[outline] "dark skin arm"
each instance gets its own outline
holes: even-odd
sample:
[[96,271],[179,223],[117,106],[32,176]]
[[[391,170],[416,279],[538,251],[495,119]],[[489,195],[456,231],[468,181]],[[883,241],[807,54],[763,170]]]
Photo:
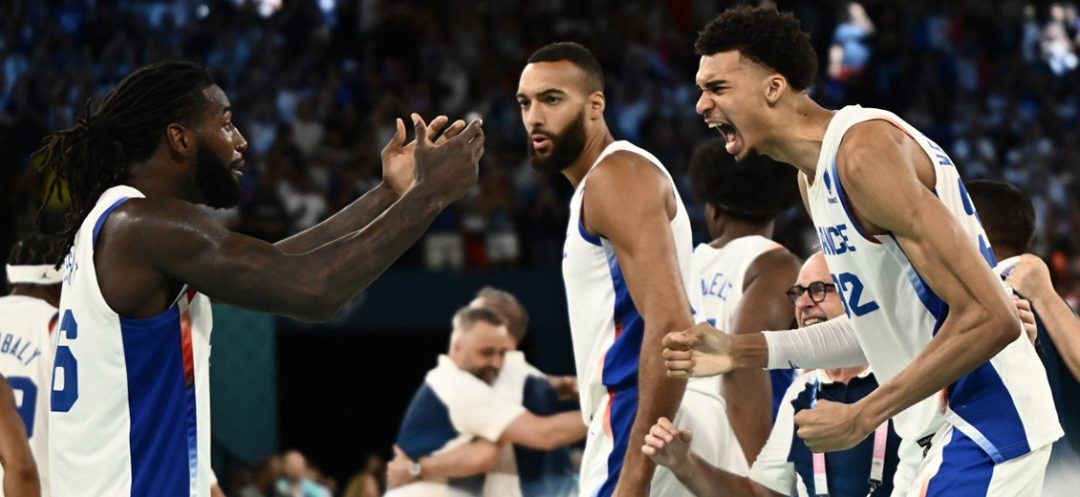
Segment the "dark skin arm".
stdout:
[[[660,171],[643,157],[631,153],[617,152],[605,158],[590,174],[583,200],[583,218],[588,230],[608,239],[612,245],[631,297],[643,319],[645,326],[638,371],[638,406],[628,446],[632,448],[641,447],[646,432],[661,417],[673,417],[682,398],[686,382],[667,378],[662,353],[662,340],[667,330],[689,328],[693,323],[670,227],[677,208],[671,185]],[[631,449],[626,452],[615,496],[647,496],[655,465],[640,451]],[[633,202],[617,201],[632,197]]]
[[[800,266],[799,259],[785,249],[779,248],[762,254],[749,266],[744,284],[744,292],[734,317],[732,333],[736,335],[760,335],[760,330],[783,330],[789,327],[794,317],[793,308],[784,291],[797,279]],[[771,385],[768,374],[762,369],[743,368],[734,370],[722,376],[722,393],[726,403],[726,410],[733,430],[749,463],[753,462],[768,438],[772,425],[771,417],[761,415],[771,411]]]
[[1020,336],[1022,323],[996,277],[952,214],[933,193],[934,171],[929,159],[914,140],[892,125],[883,121],[871,121],[854,126],[848,133],[837,157],[837,166],[859,223],[873,234],[891,232],[910,261],[927,283],[949,306],[949,312],[938,332],[906,368],[855,405],[820,401],[815,409],[803,410],[795,416],[799,436],[816,452],[842,450],[855,445],[886,419],[953,383],[961,376],[987,361]]
[[483,133],[477,120],[456,137],[440,144],[433,143],[427,127],[421,120],[417,125],[418,146],[415,151],[416,186],[366,226],[304,253],[288,253],[276,246],[227,230],[195,205],[180,199],[161,197],[128,200],[113,211],[104,224],[94,255],[103,296],[115,312],[130,317],[149,317],[168,307],[181,281],[219,301],[254,310],[271,312],[305,320],[327,321],[344,304],[373,281],[425,232],[431,221],[448,204],[464,195],[475,184],[478,161],[483,152]]
[[29,446],[25,427],[16,407],[14,394],[6,380],[0,375],[0,467],[4,469],[3,484],[4,495],[34,497],[41,496],[37,468]]

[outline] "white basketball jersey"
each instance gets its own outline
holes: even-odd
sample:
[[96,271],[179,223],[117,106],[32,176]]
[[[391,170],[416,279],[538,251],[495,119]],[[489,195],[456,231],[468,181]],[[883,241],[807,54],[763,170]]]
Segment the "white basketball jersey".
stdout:
[[[569,315],[582,412],[587,425],[593,415],[603,410],[602,402],[609,389],[620,390],[637,386],[638,362],[644,330],[644,322],[632,301],[613,248],[607,239],[588,233],[580,218],[584,190],[588,179],[587,173],[578,186],[571,200],[569,221],[564,248],[562,269],[567,294]],[[593,168],[612,152],[627,151],[640,155],[656,166],[669,181],[676,200],[676,213],[670,224],[680,271],[688,298],[692,295],[691,282],[692,233],[689,218],[671,176],[658,159],[648,152],[626,141],[617,141],[607,146],[595,161]],[[612,202],[634,202],[627,198],[611,198]],[[713,394],[717,388],[707,388]]]
[[186,286],[171,307],[155,317],[138,319],[120,316],[109,307],[100,290],[94,260],[95,240],[108,214],[127,199],[145,197],[137,189],[120,185],[104,191],[80,228],[65,262],[56,353],[50,419],[50,462],[54,497],[97,496],[209,497],[209,344],[212,320],[209,298]]
[[[0,298],[0,373],[4,376],[14,392],[17,410],[25,425],[30,447],[37,465],[43,497],[50,495],[48,481],[48,415],[53,356],[53,348],[51,334],[57,323],[57,309],[42,299],[27,296],[11,295]],[[0,482],[4,471],[0,466]],[[0,487],[0,497],[5,494]]]
[[719,249],[707,244],[701,244],[696,247],[693,254],[693,272],[696,287],[694,293],[699,300],[694,307],[697,311],[696,320],[709,322],[713,326],[730,334],[733,330],[735,315],[742,297],[747,269],[759,256],[768,251],[783,247],[774,241],[758,235],[736,238]]
[[[948,306],[924,281],[891,234],[868,236],[851,215],[851,207],[837,173],[836,156],[843,137],[851,126],[869,120],[884,120],[898,127],[915,140],[931,160],[936,175],[934,192],[992,268],[995,263],[984,231],[952,160],[940,147],[894,114],[883,110],[849,106],[837,111],[826,130],[814,179],[807,180],[810,211],[834,281],[867,359],[883,384],[908,365],[933,337],[948,314]],[[1062,435],[1043,367],[1024,332],[996,356],[947,387],[939,399],[930,397],[895,417],[897,433],[913,441],[937,431],[945,420],[977,443],[996,463],[1016,458],[1053,441]]]

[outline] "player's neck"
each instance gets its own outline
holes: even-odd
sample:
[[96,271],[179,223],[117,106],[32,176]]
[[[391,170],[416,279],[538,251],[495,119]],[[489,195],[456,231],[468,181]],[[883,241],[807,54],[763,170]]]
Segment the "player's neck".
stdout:
[[709,245],[718,249],[722,248],[732,241],[747,236],[761,236],[767,238],[771,238],[774,231],[774,221],[770,221],[765,224],[754,224],[728,220],[723,226],[720,232]]
[[50,291],[49,287],[42,285],[33,285],[19,284],[13,286],[9,295],[17,295],[40,299],[55,307],[59,307],[59,297],[58,292]]
[[184,190],[187,182],[181,175],[177,174],[179,168],[167,162],[157,159],[156,154],[146,161],[132,166],[125,184],[138,190],[148,198],[174,198],[194,202],[198,199],[191,198],[190,194]]
[[589,135],[580,155],[571,165],[562,171],[564,175],[571,183],[575,190],[590,170],[599,156],[614,140],[605,123],[600,125],[602,126]]
[[857,367],[833,369],[826,369],[825,371],[828,377],[833,381],[846,384],[853,378],[865,371],[868,367],[867,365],[857,366]]
[[792,104],[793,108],[789,113],[791,117],[784,122],[777,123],[771,127],[779,132],[760,147],[760,151],[774,160],[791,164],[809,177],[814,177],[825,133],[835,112],[822,107],[807,96],[802,95]]

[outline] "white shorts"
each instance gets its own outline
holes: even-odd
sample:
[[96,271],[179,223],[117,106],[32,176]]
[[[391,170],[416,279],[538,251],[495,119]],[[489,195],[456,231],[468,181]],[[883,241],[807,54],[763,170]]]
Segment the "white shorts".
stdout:
[[[601,405],[607,406],[606,412],[594,416],[590,424],[581,466],[580,497],[608,497],[613,492],[626,450],[640,450],[640,447],[626,447],[637,406],[637,390],[633,389],[607,396]],[[691,428],[694,435],[690,448],[705,461],[724,470],[740,475],[748,474],[749,468],[742,450],[727,420],[724,401],[718,394],[709,392],[704,388],[687,388],[674,421],[677,428]],[[650,495],[668,497],[693,497],[692,493],[666,468],[658,467],[653,478]]]
[[946,425],[932,440],[930,449],[921,466],[915,487],[909,490],[908,497],[936,497],[953,496],[976,497],[1040,497],[1043,485],[1046,468],[1052,446],[1048,444],[1025,455],[997,464],[972,440],[950,425]]

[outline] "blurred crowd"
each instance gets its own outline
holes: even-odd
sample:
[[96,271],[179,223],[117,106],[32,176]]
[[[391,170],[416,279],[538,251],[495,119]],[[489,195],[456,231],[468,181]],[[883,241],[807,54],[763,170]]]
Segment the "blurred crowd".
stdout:
[[357,472],[342,486],[332,477],[325,475],[300,452],[296,450],[290,450],[269,456],[250,467],[236,467],[228,476],[221,489],[229,496],[248,497],[379,497],[385,489],[385,474],[386,462],[379,454],[369,454]]
[[[272,241],[304,229],[352,201],[380,180],[379,151],[392,134],[394,119],[414,111],[423,115],[484,116],[488,138],[481,182],[475,193],[438,218],[426,238],[402,263],[436,270],[497,267],[551,267],[558,264],[569,193],[560,178],[538,177],[527,164],[525,139],[513,96],[522,62],[532,50],[551,40],[576,39],[593,49],[607,72],[607,114],[616,136],[639,143],[656,155],[684,181],[689,154],[697,143],[712,136],[694,113],[696,57],[690,46],[698,28],[730,2],[677,0],[623,2],[542,0],[456,3],[405,1],[265,0],[95,1],[71,0],[36,2],[17,0],[0,5],[0,143],[5,152],[4,196],[16,218],[4,221],[5,233],[27,230],[44,181],[33,173],[31,154],[47,132],[68,126],[121,77],[141,64],[164,58],[185,58],[207,65],[231,97],[239,125],[249,141],[242,206],[219,215],[230,227]],[[1075,3],[985,2],[891,2],[802,1],[778,3],[797,14],[819,51],[822,70],[812,93],[828,107],[856,103],[894,110],[948,150],[968,179],[987,177],[1007,180],[1031,192],[1040,216],[1036,250],[1052,262],[1059,285],[1075,304],[1080,290],[1079,225],[1080,101],[1077,48],[1080,24]],[[778,237],[807,254],[813,239],[802,214],[795,209],[787,218]],[[44,217],[53,226],[61,220],[59,202]]]

